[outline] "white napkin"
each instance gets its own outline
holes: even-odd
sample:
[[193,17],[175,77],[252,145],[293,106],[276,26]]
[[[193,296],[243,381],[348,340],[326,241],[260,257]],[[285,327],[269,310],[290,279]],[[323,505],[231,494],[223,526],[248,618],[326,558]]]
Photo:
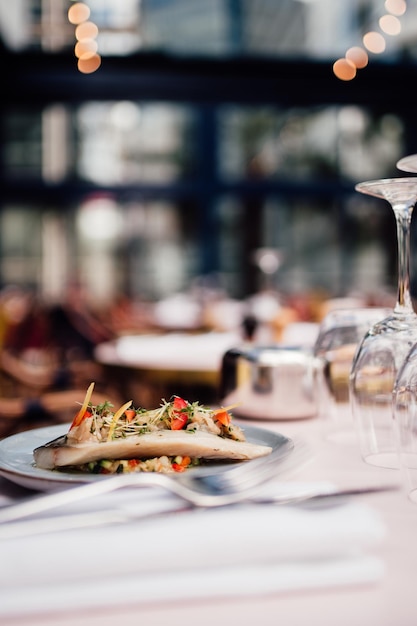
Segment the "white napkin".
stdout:
[[[8,536],[0,533],[0,616],[33,615],[50,611],[113,606],[213,597],[242,596],[352,584],[376,583],[384,574],[383,562],[373,553],[383,540],[385,529],[378,515],[366,505],[352,501],[332,506],[296,507],[250,504],[207,510],[192,510],[168,513],[121,524],[40,533],[33,536]],[[91,511],[105,511],[112,507],[117,511],[160,512],[179,505],[179,501],[156,490],[125,490],[91,502],[69,507],[72,513],[82,514]],[[45,531],[49,530],[48,521],[44,519]],[[56,522],[66,518],[57,514]]]

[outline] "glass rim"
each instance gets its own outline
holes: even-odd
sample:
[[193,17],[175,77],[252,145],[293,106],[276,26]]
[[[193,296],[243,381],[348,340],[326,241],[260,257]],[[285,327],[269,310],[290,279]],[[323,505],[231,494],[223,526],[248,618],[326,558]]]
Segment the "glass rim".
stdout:
[[380,185],[390,185],[395,183],[398,184],[407,184],[409,183],[417,185],[417,176],[412,177],[397,177],[385,178],[369,180],[361,182],[355,184],[355,189],[360,191],[360,188],[364,188],[369,187]]
[[413,172],[417,173],[417,154],[412,154],[404,157],[398,160],[396,164],[396,167],[401,170],[408,172]]

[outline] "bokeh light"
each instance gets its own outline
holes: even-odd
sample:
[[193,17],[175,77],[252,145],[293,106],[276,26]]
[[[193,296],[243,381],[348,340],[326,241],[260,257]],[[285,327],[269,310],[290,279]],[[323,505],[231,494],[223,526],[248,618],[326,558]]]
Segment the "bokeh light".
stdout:
[[353,79],[356,75],[356,68],[354,64],[349,60],[345,58],[341,58],[336,61],[333,65],[333,71],[336,77],[341,80],[348,81]]
[[407,8],[406,1],[404,0],[386,0],[385,3],[385,9],[390,13],[396,16],[400,16],[405,14]]
[[355,46],[348,49],[346,53],[346,59],[353,63],[357,69],[361,69],[367,66],[368,62],[368,55],[366,51],[362,48],[358,46]]
[[82,23],[78,25],[75,31],[75,36],[78,41],[81,41],[87,39],[95,39],[98,34],[98,29],[97,25],[90,21]]
[[90,11],[89,7],[85,4],[81,2],[77,2],[71,6],[68,11],[68,19],[70,23],[75,24],[79,24],[83,22],[87,21],[90,15]]
[[[377,31],[369,31],[363,36],[362,41],[366,50],[359,46],[353,46],[346,51],[345,59],[340,59],[335,62],[333,66],[333,71],[336,76],[342,80],[350,80],[356,76],[356,70],[364,68],[368,65],[369,59],[367,51],[376,54],[380,54],[384,52],[387,44],[384,35]],[[381,16],[378,21],[379,29],[386,35],[395,36],[401,33],[402,26],[400,21],[397,16],[403,16],[407,9],[406,0],[385,0],[384,5],[388,13]]]
[[384,38],[380,33],[374,31],[370,31],[364,35],[363,40],[364,45],[366,49],[375,54],[379,54],[385,51],[386,47],[386,42]]
[[83,73],[87,74],[95,72],[99,68],[101,64],[101,59],[100,55],[96,53],[97,54],[87,55],[82,57],[78,59],[78,70]]
[[401,31],[401,24],[398,18],[393,15],[383,15],[379,21],[379,25],[382,31],[387,34],[393,36],[398,35]]
[[77,41],[74,48],[74,53],[78,60],[77,63],[78,70],[83,73],[88,74],[95,72],[101,66],[101,57],[98,51],[98,45],[96,40],[99,30],[96,24],[89,20],[90,14],[90,8],[83,2],[77,1],[68,9],[68,21],[76,26],[75,31],[75,37]]
[[79,41],[76,43],[74,51],[76,56],[79,58],[83,57],[85,55],[97,53],[98,45],[95,39],[85,39],[85,40]]

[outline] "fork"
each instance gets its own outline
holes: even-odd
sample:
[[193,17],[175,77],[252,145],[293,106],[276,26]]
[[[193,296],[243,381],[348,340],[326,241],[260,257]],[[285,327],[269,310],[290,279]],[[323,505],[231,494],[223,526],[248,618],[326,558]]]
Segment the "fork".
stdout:
[[294,441],[286,440],[281,446],[273,450],[269,455],[254,460],[242,462],[220,471],[209,470],[205,473],[191,470],[184,474],[173,477],[165,474],[152,473],[132,474],[121,474],[93,482],[62,490],[35,496],[0,509],[0,523],[15,521],[62,506],[129,487],[161,487],[170,493],[179,497],[190,505],[208,508],[229,505],[247,500],[256,495],[260,486],[277,475],[287,457],[291,458],[294,450]]

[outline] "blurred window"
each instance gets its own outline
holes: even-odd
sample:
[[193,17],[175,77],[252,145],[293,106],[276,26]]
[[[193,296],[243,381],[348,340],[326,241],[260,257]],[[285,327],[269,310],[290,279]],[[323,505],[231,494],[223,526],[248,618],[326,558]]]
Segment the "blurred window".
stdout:
[[109,184],[132,183],[140,181],[164,183],[184,178],[192,172],[192,161],[193,147],[191,142],[193,119],[193,111],[188,107],[178,105],[153,103],[139,104],[128,101],[112,103],[87,103],[80,106],[75,116],[78,140],[77,176],[101,184]]
[[[152,52],[150,67],[156,69],[152,84],[168,101],[153,101],[144,81],[142,101],[117,100],[109,86],[102,100],[81,99],[83,86],[74,64],[61,79],[71,78],[80,90],[62,103],[53,71],[49,73],[49,106],[40,106],[35,87],[35,102],[26,102],[20,81],[6,92],[1,112],[1,181],[3,185],[0,242],[0,281],[39,284],[51,297],[59,295],[67,280],[78,274],[97,299],[110,298],[120,290],[155,298],[190,287],[195,277],[215,271],[236,298],[272,281],[285,290],[318,287],[337,293],[395,282],[395,230],[389,208],[353,193],[355,181],[397,175],[395,164],[413,142],[413,112],[402,102],[384,98],[392,86],[381,84],[377,96],[363,92],[361,100],[370,106],[343,105],[345,91],[331,88],[336,98],[324,96],[327,106],[242,105],[252,95],[236,90],[232,105],[222,103],[222,75],[208,101],[200,102],[188,73],[181,82],[183,100],[176,100],[175,86],[163,72],[165,59],[190,57],[198,72],[198,61],[207,55],[223,60],[255,57],[326,61],[331,79],[331,62],[359,40],[367,28],[377,27],[384,2],[339,0],[86,0],[91,19],[98,27],[97,43],[101,56],[136,54],[132,65],[126,61],[126,74],[141,70],[140,62]],[[71,0],[0,0],[0,28],[5,46],[15,52],[28,51],[40,63],[53,67],[53,54],[59,54],[59,64],[73,57],[76,26],[66,17]],[[399,37],[389,37],[382,60],[391,64],[417,55],[417,0],[409,0]],[[267,258],[280,257],[275,271],[266,269],[258,260],[266,249]],[[40,66],[30,80],[41,79]],[[92,78],[103,89],[99,72]],[[18,79],[28,80],[25,67]],[[305,90],[314,88],[305,77]]]
[[342,178],[355,180],[382,176],[392,170],[392,165],[401,156],[404,139],[403,121],[396,115],[387,113],[376,117],[363,108],[353,106],[294,109],[278,109],[270,107],[221,107],[219,118],[219,165],[222,176],[227,180],[249,179],[256,180],[280,179],[294,181],[313,180],[317,182]]
[[[125,102],[90,102],[73,108],[55,105],[44,110],[24,109],[7,112],[4,126],[3,167],[7,178],[36,178],[58,182],[76,176],[100,185],[112,185],[146,183],[168,184],[179,180],[203,178],[205,173],[199,170],[197,123],[198,107],[156,103]],[[218,130],[218,173],[221,180],[228,182],[250,180],[322,181],[344,178],[353,180],[383,176],[392,171],[392,165],[401,156],[404,142],[404,127],[400,116],[389,112],[376,116],[362,108],[353,106],[287,109],[267,107],[219,106],[217,118]]]
[[[55,104],[43,110],[13,110],[6,115],[3,161],[5,174],[9,181],[34,181],[33,217],[26,220],[20,207],[4,207],[2,227],[2,276],[6,283],[20,277],[25,283],[40,280],[46,290],[58,292],[64,283],[62,277],[73,272],[83,276],[98,299],[110,298],[122,288],[154,299],[188,286],[192,278],[204,272],[204,266],[217,270],[232,296],[244,294],[267,281],[275,280],[284,290],[303,289],[310,284],[334,292],[374,281],[372,264],[363,264],[359,276],[356,259],[364,242],[364,228],[379,250],[395,239],[395,233],[384,226],[391,214],[380,209],[360,211],[364,199],[344,200],[343,181],[357,180],[391,175],[394,162],[403,154],[404,130],[400,116],[388,113],[372,116],[364,107],[322,107],[283,109],[277,107],[217,106],[213,117],[216,140],[205,130],[205,107],[123,101],[119,102],[89,102],[71,107]],[[259,246],[279,251],[283,259],[273,276],[265,276],[247,252]],[[36,205],[41,184],[57,184],[57,199],[44,208]],[[368,224],[378,225],[381,241]],[[72,194],[68,195],[64,184],[70,180]],[[83,191],[83,180],[91,186],[91,192]],[[51,243],[53,237],[61,243],[57,246]]]
[[74,108],[54,105],[41,110],[31,108],[9,111],[5,116],[4,130],[3,165],[5,176],[12,179],[29,178],[58,182],[75,176],[98,184],[113,185],[139,182],[164,183],[192,176],[195,162],[193,158],[195,150],[192,140],[193,136],[194,112],[190,107],[171,104],[146,103],[142,105],[132,102],[90,102]]
[[[97,44],[101,55],[127,55],[142,51],[161,51],[184,55],[226,56],[247,55],[336,59],[344,55],[347,49],[361,41],[364,32],[379,30],[379,20],[386,12],[383,1],[365,0],[358,2],[349,0],[123,0],[84,0],[90,11],[89,18],[98,28]],[[67,12],[72,3],[67,0],[0,0],[0,28],[6,45],[15,50],[34,49],[55,52],[75,47],[75,26],[68,21]],[[398,36],[386,36],[385,58],[394,59],[404,53],[415,56],[417,52],[417,3],[413,0],[408,0],[406,14],[399,16],[401,30]]]

